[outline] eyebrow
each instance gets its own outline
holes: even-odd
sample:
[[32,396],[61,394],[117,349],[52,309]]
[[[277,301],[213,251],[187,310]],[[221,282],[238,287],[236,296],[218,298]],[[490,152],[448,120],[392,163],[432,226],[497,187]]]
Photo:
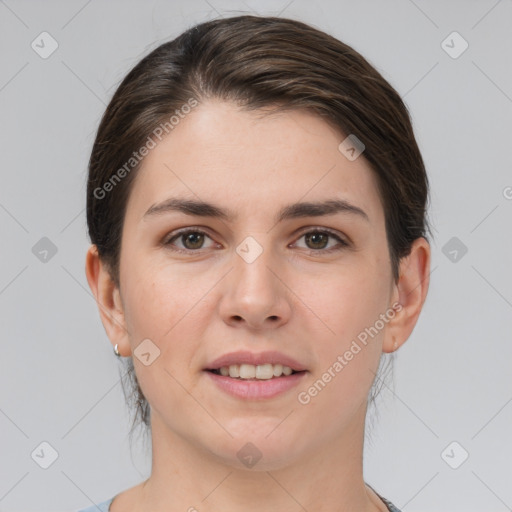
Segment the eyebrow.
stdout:
[[[300,202],[291,204],[284,207],[277,213],[275,222],[280,222],[284,220],[306,217],[317,217],[342,213],[355,215],[369,222],[369,218],[365,211],[345,200],[339,199],[329,199],[321,202]],[[170,198],[160,203],[151,206],[144,215],[143,219],[150,217],[159,215],[170,212],[180,212],[188,215],[195,216],[217,218],[230,222],[236,221],[237,215],[229,210],[204,201],[180,198]]]

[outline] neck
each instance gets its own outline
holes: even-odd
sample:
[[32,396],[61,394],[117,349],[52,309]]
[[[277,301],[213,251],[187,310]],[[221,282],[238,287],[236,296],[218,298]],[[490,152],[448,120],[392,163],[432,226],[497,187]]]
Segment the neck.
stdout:
[[387,511],[387,507],[363,481],[362,460],[366,408],[362,408],[341,435],[334,435],[331,443],[319,438],[315,443],[297,447],[298,457],[294,458],[282,454],[278,457],[263,457],[251,468],[241,469],[235,460],[228,458],[220,460],[218,456],[170,430],[158,415],[152,413],[151,421],[153,450],[152,471],[150,478],[138,487],[137,510],[168,511],[212,512],[218,510],[232,512],[242,509],[246,512],[260,512],[264,510],[279,510],[283,512],[295,512],[302,509],[318,512],[357,510],[363,512]]

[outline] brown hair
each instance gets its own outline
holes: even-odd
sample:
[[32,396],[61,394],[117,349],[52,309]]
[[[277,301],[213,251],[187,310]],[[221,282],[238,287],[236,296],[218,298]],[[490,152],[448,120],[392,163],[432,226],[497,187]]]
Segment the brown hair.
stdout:
[[[191,107],[212,98],[236,102],[242,109],[253,110],[271,107],[275,110],[308,108],[337,128],[344,136],[355,135],[365,146],[363,155],[375,173],[384,211],[389,251],[394,279],[398,280],[399,260],[410,253],[412,241],[431,232],[426,217],[429,185],[424,165],[414,134],[407,108],[396,91],[367,60],[352,48],[335,38],[307,24],[291,19],[245,15],[205,22],[192,27],[175,39],[154,49],[131,70],[118,87],[101,120],[90,157],[87,190],[87,220],[90,238],[118,288],[121,235],[126,206],[135,174],[140,165],[142,151],[164,128],[167,134],[173,129],[172,117],[177,119]],[[150,429],[149,406],[137,382],[130,357],[127,371],[140,420]],[[370,394],[371,403],[376,396],[375,386]]]

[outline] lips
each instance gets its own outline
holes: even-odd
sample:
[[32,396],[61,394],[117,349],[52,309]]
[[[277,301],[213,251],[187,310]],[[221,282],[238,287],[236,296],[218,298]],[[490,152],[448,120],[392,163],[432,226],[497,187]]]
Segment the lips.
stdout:
[[306,370],[306,366],[290,356],[277,351],[267,351],[256,353],[249,351],[238,351],[225,354],[208,363],[204,370],[210,371],[214,370],[218,370],[222,367],[228,367],[232,365],[236,365],[247,364],[257,366],[257,365],[272,364],[274,365],[279,364],[290,367],[293,371],[298,372]]

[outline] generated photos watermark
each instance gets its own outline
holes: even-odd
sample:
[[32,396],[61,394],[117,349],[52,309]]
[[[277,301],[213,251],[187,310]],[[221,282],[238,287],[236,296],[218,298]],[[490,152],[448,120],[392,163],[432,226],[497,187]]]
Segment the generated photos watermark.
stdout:
[[168,121],[164,122],[157,126],[147,138],[145,142],[138,150],[133,152],[132,155],[123,166],[118,169],[102,186],[94,189],[93,194],[96,199],[100,200],[106,197],[107,193],[111,192],[116,185],[134,168],[136,167],[149,152],[157,146],[156,138],[160,143],[164,136],[168,134],[191,112],[192,108],[196,107],[199,103],[195,98],[189,98],[187,102],[182,105],[180,109],[176,109],[174,114],[169,117]]
[[[386,312],[379,315],[379,319],[374,322],[373,326],[367,327],[357,335],[357,340],[353,340],[349,349],[345,351],[343,355],[338,355],[336,360],[322,375],[319,379],[306,390],[298,393],[297,398],[300,404],[305,405],[309,404],[312,398],[318,395],[326,386],[330,382],[337,376],[362,349],[367,345],[369,336],[373,339],[397,313],[401,311],[403,307],[399,302],[395,302]],[[363,346],[361,348],[360,342]]]

